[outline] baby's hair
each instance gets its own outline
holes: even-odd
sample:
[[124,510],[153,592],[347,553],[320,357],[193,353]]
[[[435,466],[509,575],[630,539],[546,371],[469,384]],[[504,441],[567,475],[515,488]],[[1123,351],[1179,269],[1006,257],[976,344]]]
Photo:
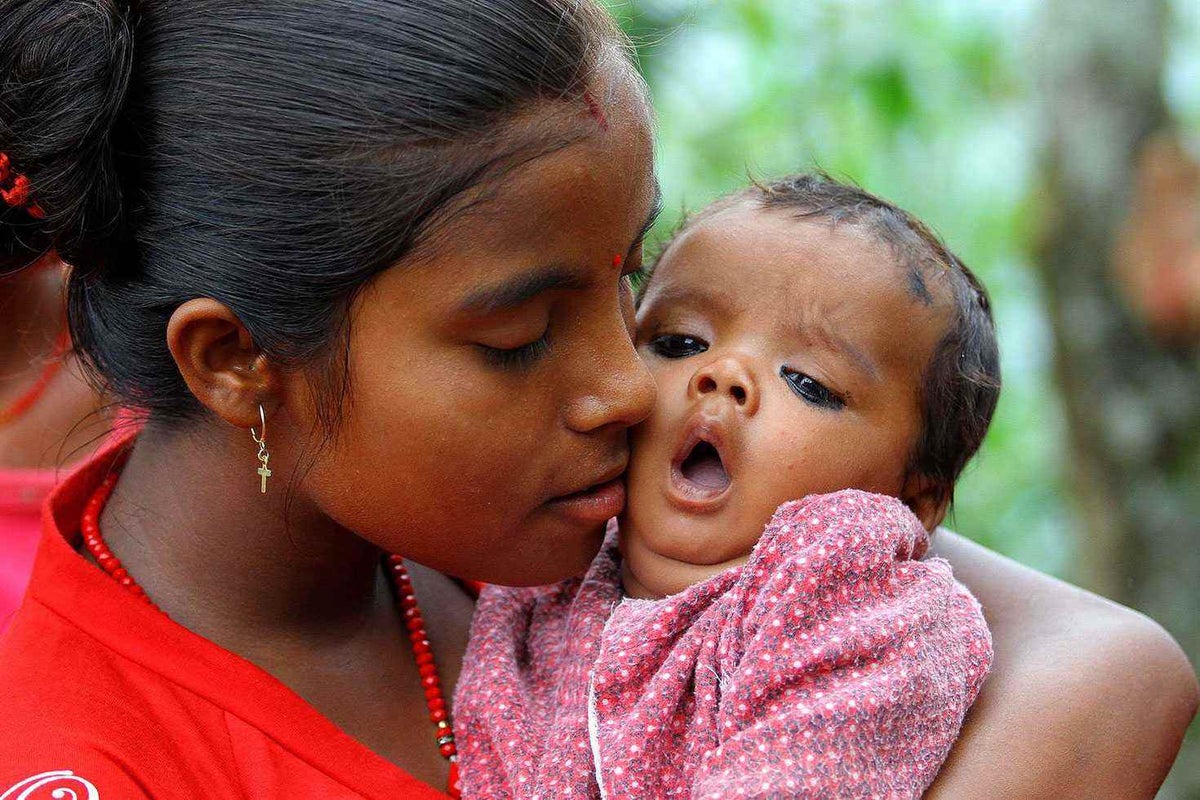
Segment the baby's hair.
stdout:
[[610,64],[621,70],[627,42],[596,0],[310,0],[154,0],[5,0],[0,17],[0,149],[27,180],[42,216],[25,207],[0,204],[0,276],[15,272],[53,251],[72,267],[68,288],[69,322],[75,346],[115,396],[161,421],[194,419],[201,412],[167,349],[165,329],[173,310],[192,297],[214,297],[234,311],[267,357],[284,365],[311,367],[323,423],[330,429],[345,385],[347,311],[358,292],[375,276],[436,239],[464,193],[494,181],[511,168],[570,144],[598,128],[583,97]]
[[[824,219],[835,225],[851,225],[870,233],[891,249],[904,272],[908,291],[919,302],[930,306],[935,300],[929,288],[930,280],[944,280],[952,304],[951,319],[923,374],[919,400],[923,426],[907,466],[907,475],[925,477],[948,505],[952,501],[955,482],[984,439],[998,401],[1001,385],[999,354],[989,296],[980,281],[928,226],[901,208],[857,186],[841,182],[822,172],[788,176],[771,182],[759,182],[720,199],[689,218],[683,220],[662,249],[659,260],[688,226],[721,210],[746,201],[757,202],[762,208],[784,210],[803,220]],[[642,283],[642,295],[650,279]]]

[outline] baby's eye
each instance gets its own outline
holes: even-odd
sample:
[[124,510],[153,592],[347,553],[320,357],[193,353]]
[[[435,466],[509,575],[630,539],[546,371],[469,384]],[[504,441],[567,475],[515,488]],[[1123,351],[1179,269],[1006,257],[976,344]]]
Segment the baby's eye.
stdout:
[[696,337],[680,334],[664,334],[652,338],[649,343],[649,347],[652,352],[662,357],[672,359],[684,358],[705,352],[708,348],[708,343]]
[[806,401],[821,408],[833,410],[840,410],[846,405],[843,398],[826,387],[816,379],[808,375],[783,366],[779,372],[794,393]]

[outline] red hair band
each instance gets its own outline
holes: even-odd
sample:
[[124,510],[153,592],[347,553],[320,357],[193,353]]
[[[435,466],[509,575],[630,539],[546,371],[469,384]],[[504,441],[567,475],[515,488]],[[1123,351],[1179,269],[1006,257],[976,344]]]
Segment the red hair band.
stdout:
[[[0,188],[0,196],[9,207],[16,208],[24,208],[28,214],[36,219],[41,219],[45,217],[45,212],[37,203],[31,201],[32,187],[27,176],[20,173],[12,174],[13,178],[11,187],[7,189]],[[5,153],[0,151],[0,185],[4,184],[12,173],[10,157]]]

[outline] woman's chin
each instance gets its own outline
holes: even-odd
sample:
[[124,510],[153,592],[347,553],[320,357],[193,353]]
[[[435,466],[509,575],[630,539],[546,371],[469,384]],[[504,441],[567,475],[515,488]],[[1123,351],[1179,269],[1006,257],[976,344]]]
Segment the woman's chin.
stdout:
[[576,525],[539,523],[530,523],[518,532],[519,544],[512,539],[500,541],[492,548],[487,548],[469,565],[471,574],[460,574],[459,577],[491,584],[519,587],[551,584],[585,574],[598,552],[605,537],[606,523],[594,523],[584,529]]

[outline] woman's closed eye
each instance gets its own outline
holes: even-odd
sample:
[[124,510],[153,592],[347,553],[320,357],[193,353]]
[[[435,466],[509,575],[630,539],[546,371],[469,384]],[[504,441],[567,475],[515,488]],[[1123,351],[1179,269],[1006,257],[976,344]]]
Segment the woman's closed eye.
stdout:
[[709,344],[705,341],[697,337],[684,334],[662,334],[654,337],[649,341],[649,348],[654,354],[664,358],[677,359],[684,358],[702,353],[708,350]]
[[839,410],[845,407],[845,399],[827,387],[815,378],[802,372],[783,366],[780,370],[780,374],[794,393],[807,402],[824,409]]
[[524,370],[532,366],[549,352],[550,348],[549,329],[547,328],[538,339],[527,343],[507,348],[502,348],[481,344],[476,344],[488,363],[498,368],[508,370]]

